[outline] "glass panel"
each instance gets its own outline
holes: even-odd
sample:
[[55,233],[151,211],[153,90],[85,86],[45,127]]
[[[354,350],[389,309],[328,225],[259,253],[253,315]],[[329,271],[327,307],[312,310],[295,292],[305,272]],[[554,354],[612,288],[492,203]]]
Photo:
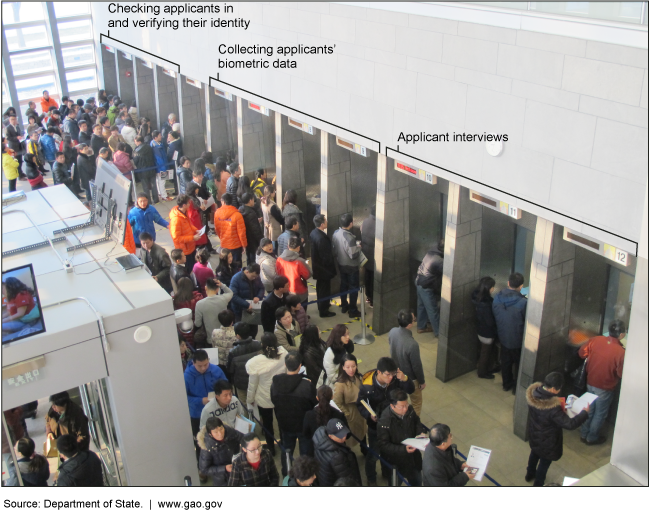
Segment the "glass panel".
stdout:
[[91,20],[87,19],[86,20],[74,21],[72,22],[58,23],[59,36],[61,43],[88,39],[92,38]]
[[11,99],[6,79],[4,66],[2,66],[2,112],[4,113],[11,104]]
[[81,90],[89,89],[97,87],[96,69],[92,68],[83,70],[65,73],[68,85],[68,90],[71,92]]
[[45,19],[41,2],[2,2],[2,8],[3,24],[36,21]]
[[86,2],[54,2],[54,6],[55,14],[56,18],[62,18],[86,14],[90,14],[90,4]]
[[53,63],[50,50],[44,50],[35,52],[21,54],[11,56],[11,64],[14,75],[16,76],[43,71],[48,71],[53,70]]
[[15,80],[19,100],[38,98],[42,97],[43,90],[48,90],[51,96],[58,94],[58,87],[54,76],[53,74],[39,77],[20,80]]
[[50,44],[44,23],[43,25],[17,29],[10,29],[5,31],[7,39],[8,48],[10,51],[48,46]]
[[73,96],[75,101],[81,99],[85,101],[89,98],[92,97],[96,99],[97,99],[98,95],[98,91],[99,90],[96,89],[88,91],[81,93],[75,93]]
[[86,45],[82,46],[62,48],[62,52],[64,68],[77,67],[75,66],[91,64],[95,62],[94,55],[94,49],[92,45]]
[[603,330],[604,334],[608,333],[610,323],[615,320],[622,320],[628,327],[631,311],[631,306],[634,284],[634,276],[612,266],[610,269],[603,325]]

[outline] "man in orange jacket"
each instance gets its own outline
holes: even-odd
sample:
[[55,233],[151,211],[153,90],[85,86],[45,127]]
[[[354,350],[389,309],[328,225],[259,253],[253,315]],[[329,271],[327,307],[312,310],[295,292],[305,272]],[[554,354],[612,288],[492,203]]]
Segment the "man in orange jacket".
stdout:
[[58,105],[54,99],[50,98],[48,90],[43,90],[43,96],[40,101],[42,113],[45,115],[48,115],[49,108],[53,106],[53,107],[58,108]]
[[[214,218],[215,231],[220,240],[221,248],[225,248],[230,250],[233,256],[233,261],[242,262],[242,255],[243,251],[247,246],[246,230],[243,216],[233,204],[232,196],[228,193],[226,193],[221,197],[222,207],[216,210]],[[249,265],[256,262],[248,262]]]
[[192,272],[196,259],[196,241],[201,237],[200,230],[197,230],[191,222],[188,213],[189,205],[191,200],[188,195],[182,194],[177,197],[177,206],[172,209],[170,213],[170,231],[173,242],[176,249],[181,249],[186,258],[185,267],[188,273]]

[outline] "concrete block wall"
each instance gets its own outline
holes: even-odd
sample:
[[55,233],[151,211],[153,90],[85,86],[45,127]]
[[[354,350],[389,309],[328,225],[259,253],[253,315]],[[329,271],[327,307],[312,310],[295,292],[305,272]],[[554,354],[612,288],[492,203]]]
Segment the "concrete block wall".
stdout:
[[139,116],[148,118],[151,122],[151,127],[158,127],[158,120],[156,115],[154,81],[153,69],[144,66],[141,60],[134,57],[137,67],[137,71],[138,81],[137,85],[138,89],[138,106]]
[[[306,188],[304,160],[303,132],[288,125],[287,116],[282,116],[281,131],[282,193],[283,195],[287,190],[292,189],[297,192],[297,205],[303,213],[304,218],[307,211],[306,196]],[[278,203],[282,203],[282,198],[278,197]]]
[[[288,2],[234,3],[235,14],[251,21],[249,29],[167,31],[112,29],[118,39],[181,64],[182,71],[208,84],[208,77],[220,73],[221,79],[248,92],[231,91],[247,98],[257,94],[287,106],[269,105],[286,115],[296,116],[295,109],[324,120],[304,119],[321,129],[336,133],[351,130],[395,148],[399,132],[504,132],[510,136],[501,157],[489,157],[482,143],[425,143],[400,147],[402,151],[503,191],[493,194],[505,201],[508,193],[522,199],[521,208],[537,215],[549,211],[533,206],[531,202],[576,219],[552,220],[617,245],[617,235],[638,241],[648,163],[648,53],[646,49],[611,43],[632,41],[624,34],[617,40],[610,34],[623,30],[594,24],[575,34],[589,34],[591,39],[561,36],[521,28],[533,26],[528,15],[513,14],[508,17],[509,27],[489,25],[503,23],[492,16],[475,17],[486,23],[471,23],[454,18],[449,6],[434,4],[367,3],[362,6],[333,3]],[[223,44],[336,45],[333,55],[295,57],[299,68],[291,70],[217,70],[218,44]],[[626,208],[608,209],[600,207],[608,202],[613,190],[626,200]],[[104,32],[110,15],[101,8],[94,18],[95,33]],[[583,225],[583,221],[615,234],[611,235]],[[368,140],[351,135],[354,141],[366,145]]]
[[[119,75],[120,97],[123,103],[130,107],[132,102],[135,100],[135,79],[133,71],[133,61],[125,58],[124,57],[121,51],[117,51],[118,59]],[[130,71],[130,76],[125,75]]]
[[192,159],[198,158],[202,152],[206,150],[206,128],[205,124],[206,112],[204,94],[204,88],[198,88],[186,82],[186,77],[181,74],[181,93],[183,113],[183,129],[182,138],[184,155]]
[[177,80],[163,73],[161,68],[157,66],[156,71],[158,74],[158,97],[160,118],[156,129],[161,129],[163,123],[167,121],[168,115],[172,113],[179,115],[178,101]]
[[117,86],[117,80],[115,62],[115,54],[106,50],[105,45],[100,45],[102,54],[102,64],[104,80],[103,87],[108,95],[115,95],[118,93]]
[[209,100],[210,104],[210,120],[211,142],[211,150],[215,159],[220,156],[225,157],[228,152],[237,153],[236,119],[235,113],[235,125],[233,126],[232,118],[230,111],[236,109],[234,101],[229,101],[215,94],[213,89],[209,87],[210,96]]
[[327,188],[327,207],[328,227],[327,231],[330,236],[339,228],[339,219],[342,214],[347,213],[352,213],[352,192],[351,163],[351,151],[337,145],[335,135],[328,134],[327,186]]
[[259,168],[265,168],[270,171],[275,169],[275,113],[271,111],[269,116],[264,115],[249,108],[247,100],[243,100],[242,105],[243,155],[244,173],[250,176]]

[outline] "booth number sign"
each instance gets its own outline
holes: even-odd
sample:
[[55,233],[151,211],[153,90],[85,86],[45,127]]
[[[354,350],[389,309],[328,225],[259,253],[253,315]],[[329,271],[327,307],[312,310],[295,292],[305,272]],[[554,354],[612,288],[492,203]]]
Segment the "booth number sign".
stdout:
[[8,385],[11,386],[18,387],[38,379],[40,374],[38,369],[33,370],[14,377],[8,378],[7,381]]

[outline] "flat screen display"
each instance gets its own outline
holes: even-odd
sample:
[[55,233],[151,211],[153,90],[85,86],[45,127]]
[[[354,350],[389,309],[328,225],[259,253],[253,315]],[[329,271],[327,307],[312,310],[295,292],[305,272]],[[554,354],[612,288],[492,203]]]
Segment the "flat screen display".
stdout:
[[30,264],[2,272],[2,344],[9,343],[45,332],[45,327],[41,305],[38,293],[32,265]]

